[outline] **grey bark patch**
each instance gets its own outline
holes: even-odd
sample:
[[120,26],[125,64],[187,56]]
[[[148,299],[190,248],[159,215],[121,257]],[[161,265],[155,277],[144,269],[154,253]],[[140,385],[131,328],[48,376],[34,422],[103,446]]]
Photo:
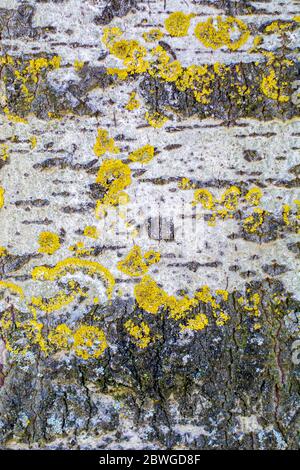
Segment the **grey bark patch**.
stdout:
[[133,11],[136,5],[136,0],[109,0],[104,8],[101,13],[94,18],[94,23],[98,25],[106,25],[110,23],[115,17],[121,17],[125,16],[132,11]]

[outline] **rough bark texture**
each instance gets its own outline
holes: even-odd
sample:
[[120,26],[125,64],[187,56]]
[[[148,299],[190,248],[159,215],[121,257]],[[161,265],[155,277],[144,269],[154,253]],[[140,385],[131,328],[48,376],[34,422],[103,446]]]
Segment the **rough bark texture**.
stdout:
[[[115,0],[38,0],[34,1],[0,0],[0,351],[0,448],[112,449],[297,449],[299,445],[299,310],[300,203],[299,188],[299,81],[296,57],[299,38],[299,1],[248,1]],[[225,44],[210,48],[193,34],[198,22],[236,17],[244,24],[248,37],[237,47]],[[150,67],[123,62],[103,39],[107,26],[122,28],[124,40],[138,40],[147,51]],[[164,23],[172,12],[192,13],[188,33],[180,38],[168,33]],[[122,162],[122,171],[131,172],[131,180],[124,183],[118,172],[100,179],[106,161]],[[146,162],[132,159],[130,153],[146,145],[154,146],[154,156]],[[142,34],[158,27],[165,34],[150,44]],[[181,85],[191,65],[202,66],[199,76]],[[156,46],[167,60],[161,69],[149,51]],[[180,72],[166,76],[167,66],[174,61],[180,62]],[[45,250],[40,236],[43,232],[54,234],[58,238],[49,240]],[[131,266],[125,259],[134,247],[140,247]],[[232,44],[245,31],[235,23]],[[85,327],[100,335],[82,340]],[[98,129],[108,131],[101,148]],[[131,69],[123,77],[110,69]],[[35,275],[37,266],[49,274]],[[108,294],[110,283],[114,284],[111,299]],[[65,336],[56,334],[63,325]],[[136,99],[140,104],[127,105]]]

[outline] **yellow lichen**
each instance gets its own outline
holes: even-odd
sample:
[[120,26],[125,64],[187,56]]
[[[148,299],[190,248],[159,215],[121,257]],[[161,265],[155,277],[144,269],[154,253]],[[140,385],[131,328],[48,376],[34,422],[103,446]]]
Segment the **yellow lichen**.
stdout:
[[293,22],[289,21],[280,21],[276,20],[269,24],[264,28],[264,32],[267,33],[280,33],[294,29],[293,28]]
[[38,251],[41,253],[49,254],[50,255],[56,252],[60,247],[60,240],[58,235],[54,233],[47,231],[40,233],[38,241],[40,245],[40,247]]
[[0,257],[3,257],[8,255],[8,252],[6,248],[2,246],[0,246]]
[[250,233],[255,233],[259,227],[263,224],[264,220],[264,216],[267,212],[260,208],[255,208],[252,215],[251,215],[247,217],[243,220],[243,226],[246,231]]
[[166,296],[165,303],[165,307],[169,309],[169,317],[175,320],[179,320],[183,319],[186,315],[188,313],[195,307],[199,304],[196,298],[189,298],[188,296],[178,299],[176,297],[172,296]]
[[149,265],[157,263],[160,261],[160,253],[153,250],[150,250],[144,253],[144,258],[147,264]]
[[178,188],[182,190],[185,190],[192,189],[194,185],[193,185],[192,181],[188,178],[184,177],[178,183]]
[[120,152],[119,148],[115,145],[114,139],[109,137],[108,131],[104,129],[98,129],[98,133],[96,138],[96,142],[93,149],[96,156],[99,157],[103,155],[107,152],[116,154]]
[[1,281],[0,279],[0,290],[4,289],[8,289],[11,293],[18,295],[20,298],[24,298],[24,293],[22,288],[18,285],[10,281]]
[[132,161],[137,162],[144,164],[148,163],[153,159],[154,155],[154,147],[148,144],[136,150],[129,154],[128,158]]
[[136,301],[139,307],[143,309],[152,314],[157,314],[161,306],[163,306],[167,298],[167,295],[157,284],[150,276],[146,275],[142,279],[134,288],[134,292]]
[[4,205],[4,196],[5,192],[4,188],[0,186],[0,210]]
[[122,261],[118,262],[117,266],[119,270],[128,275],[134,277],[138,277],[144,274],[148,271],[148,267],[152,264],[159,262],[160,258],[160,254],[152,250],[148,251],[143,256],[140,246],[135,245],[128,254]]
[[251,188],[246,194],[245,196],[245,200],[251,205],[255,205],[255,206],[259,205],[263,194],[262,190],[259,188]]
[[186,325],[180,325],[181,329],[181,331],[183,331],[187,329],[189,330],[193,330],[197,331],[202,330],[209,324],[208,319],[206,315],[204,314],[198,314],[194,319],[190,319],[188,320]]
[[124,325],[124,326],[126,330],[136,341],[135,340],[136,345],[142,349],[146,348],[149,344],[151,341],[150,332],[150,328],[147,323],[146,324],[143,320],[140,325],[136,325],[132,320],[127,320]]
[[243,308],[245,310],[251,314],[252,315],[257,316],[255,317],[260,316],[260,312],[259,308],[261,303],[261,299],[259,294],[257,293],[251,294],[251,292],[249,288],[247,291],[247,299],[242,296],[238,298],[238,302]]
[[48,335],[48,340],[51,345],[52,346],[56,349],[67,349],[72,346],[71,345],[73,338],[72,332],[70,328],[65,324],[58,324],[55,329],[51,330],[49,334]]
[[[208,17],[207,21],[198,23],[195,29],[194,33],[198,40],[206,47],[214,49],[218,49],[225,46],[234,51],[241,47],[248,40],[250,33],[248,28],[242,20],[230,16],[223,19],[219,16],[215,19]],[[237,32],[240,36],[236,39],[231,37]]]
[[237,209],[239,200],[239,195],[240,197],[241,192],[239,188],[235,186],[232,186],[226,190],[225,191],[222,195],[221,200],[221,202],[227,210],[233,211]]
[[83,359],[96,358],[100,357],[104,352],[108,346],[106,338],[104,332],[98,327],[94,326],[82,325],[74,333],[73,338],[74,342],[73,347],[75,354],[79,357]]
[[164,125],[168,120],[168,118],[160,113],[158,112],[151,112],[153,113],[146,112],[145,117],[145,118],[150,125],[151,126],[155,128],[160,128],[164,126]]
[[97,201],[96,208],[96,216],[99,217],[105,215],[105,206],[116,206],[129,203],[129,195],[123,190],[131,184],[131,171],[128,165],[119,160],[106,159],[108,160],[104,160],[97,174],[96,183],[100,184],[106,191],[105,195],[101,201]]
[[74,63],[74,67],[77,72],[81,70],[84,66],[84,61],[80,61],[77,59],[75,59]]
[[106,291],[108,298],[111,298],[115,282],[114,278],[108,269],[103,266],[97,262],[85,260],[74,258],[67,258],[61,261],[60,261],[53,267],[39,266],[35,267],[32,271],[32,278],[35,280],[44,280],[53,281],[62,277],[69,273],[73,274],[79,270],[92,277],[95,275],[101,278],[106,286]]
[[3,110],[4,113],[8,120],[12,122],[17,123],[27,124],[28,122],[26,119],[14,114],[10,112],[8,107],[4,107]]
[[212,87],[213,81],[215,77],[215,73],[209,70],[208,65],[192,65],[185,68],[176,81],[176,87],[181,91],[192,90],[195,98],[199,103],[205,104],[209,104],[209,97],[213,91]]
[[160,29],[156,28],[152,28],[148,31],[143,33],[143,37],[146,42],[152,42],[159,41],[164,35],[164,34]]
[[103,30],[102,42],[104,43],[106,47],[109,47],[115,41],[122,36],[123,32],[122,31],[119,27],[104,27]]
[[0,159],[4,161],[7,161],[9,157],[9,152],[8,145],[4,144],[1,144],[0,147]]
[[186,14],[182,12],[178,11],[179,12],[175,12],[171,13],[165,21],[165,27],[168,32],[171,36],[178,37],[182,37],[187,35],[190,26],[190,22],[191,18],[195,15],[190,14]]
[[109,48],[110,52],[116,57],[120,59],[124,60],[132,56],[133,52],[139,45],[138,41],[134,40],[127,40],[123,39],[118,41],[113,42]]
[[59,291],[56,295],[47,299],[43,299],[42,297],[31,297],[31,304],[36,308],[46,313],[51,313],[55,311],[59,310],[68,305],[74,301],[76,297],[75,293]]
[[125,107],[127,110],[132,111],[139,108],[140,107],[140,103],[136,97],[136,92],[132,92],[130,95],[129,100]]
[[30,138],[31,148],[32,150],[36,148],[37,144],[37,137],[35,136],[31,136]]
[[99,234],[97,228],[94,226],[86,226],[84,229],[84,236],[88,237],[89,238],[97,239]]
[[268,75],[264,76],[261,82],[260,88],[264,95],[271,99],[275,100],[281,103],[290,101],[289,100],[289,96],[282,94],[279,86],[278,85],[278,80],[276,76],[275,70],[272,69],[269,73]]
[[285,224],[285,225],[289,225],[291,224],[290,219],[291,208],[288,204],[284,204],[282,208],[282,217]]
[[93,254],[94,250],[93,248],[85,248],[84,242],[80,241],[69,247],[68,248],[70,251],[75,252],[76,256],[89,256]]
[[115,75],[121,80],[126,80],[128,76],[128,73],[126,69],[112,68],[111,67],[107,69],[107,73],[110,75]]
[[167,64],[163,64],[159,66],[158,65],[158,70],[157,72],[160,78],[161,78],[167,82],[175,82],[181,75],[183,70],[181,65],[179,61],[177,60]]
[[144,262],[141,249],[139,246],[134,246],[123,260],[118,262],[117,265],[118,269],[124,273],[132,277],[138,277],[144,274],[148,271],[148,265]]
[[200,203],[204,209],[212,210],[214,207],[215,203],[214,198],[210,191],[206,189],[196,189],[194,193],[194,201],[193,199],[192,205],[196,205]]
[[132,75],[136,74],[140,74],[144,73],[148,70],[149,66],[149,62],[145,58],[147,54],[147,49],[142,46],[138,45],[138,46],[133,47],[129,56],[123,60],[123,63],[126,68],[127,73]]

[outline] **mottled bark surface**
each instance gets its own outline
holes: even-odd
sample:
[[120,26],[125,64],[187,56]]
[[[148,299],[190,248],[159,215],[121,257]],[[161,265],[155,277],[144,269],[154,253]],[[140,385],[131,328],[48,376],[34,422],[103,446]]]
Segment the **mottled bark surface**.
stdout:
[[[0,449],[297,449],[299,445],[299,311],[300,201],[299,188],[299,86],[297,56],[299,41],[299,1],[204,1],[158,0],[153,2],[116,0],[0,0]],[[190,14],[188,31],[178,37],[164,23],[174,11]],[[198,24],[211,21],[215,31],[201,40],[194,34]],[[117,28],[124,32],[107,41],[107,28]],[[152,43],[147,36],[153,27],[161,31]],[[133,153],[147,145],[148,154]]]

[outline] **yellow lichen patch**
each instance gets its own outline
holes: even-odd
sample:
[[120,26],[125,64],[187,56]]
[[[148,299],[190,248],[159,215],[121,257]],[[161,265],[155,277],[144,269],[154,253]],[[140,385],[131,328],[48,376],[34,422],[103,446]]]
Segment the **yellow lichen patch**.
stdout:
[[239,195],[240,197],[241,192],[239,188],[235,186],[232,186],[226,190],[225,191],[222,195],[221,200],[221,202],[227,210],[233,211],[237,209],[239,200]]
[[86,226],[84,229],[84,236],[90,238],[97,239],[99,235],[97,228],[94,226]]
[[300,200],[295,200],[293,201],[296,206],[296,213],[294,213],[291,206],[285,203],[282,207],[282,217],[284,224],[293,228],[296,232],[296,233],[300,233],[299,221],[300,219]]
[[268,75],[264,76],[261,82],[260,88],[264,95],[271,99],[275,100],[281,103],[284,102],[288,102],[289,100],[289,96],[282,94],[279,86],[278,85],[278,80],[276,76],[275,70],[272,69]]
[[194,319],[190,319],[188,320],[186,325],[180,325],[181,329],[181,331],[183,331],[187,329],[189,330],[193,330],[197,331],[202,330],[209,324],[208,319],[206,315],[204,314],[198,314]]
[[81,70],[84,66],[84,61],[80,61],[77,59],[75,59],[74,63],[74,67],[77,72]]
[[106,189],[109,189],[111,192],[116,193],[130,185],[131,181],[131,171],[129,167],[120,160],[106,159],[108,160],[104,160],[97,174],[96,183],[98,183]]
[[287,31],[292,30],[294,27],[294,23],[291,21],[276,20],[264,27],[264,32],[267,33],[283,33]]
[[52,347],[56,349],[67,349],[72,346],[71,345],[73,338],[72,332],[70,328],[65,324],[61,324],[57,325],[55,329],[52,329],[48,335],[48,340]]
[[54,281],[64,276],[69,273],[73,274],[79,270],[92,277],[94,275],[101,278],[106,286],[106,291],[108,298],[111,298],[115,282],[114,278],[108,269],[103,266],[97,262],[85,260],[74,258],[67,258],[64,260],[60,261],[53,267],[39,266],[35,267],[32,271],[32,279],[37,280]]
[[[20,98],[22,99],[22,103],[25,107],[29,111],[31,104],[35,97],[35,88],[41,76],[47,69],[52,70],[56,69],[60,67],[60,56],[55,56],[50,59],[45,57],[38,57],[33,59],[21,61],[14,57],[9,64],[12,68],[13,77],[19,90]],[[3,110],[8,119],[13,122],[24,123],[28,123],[25,119],[11,113],[7,105]]]
[[140,103],[136,97],[136,92],[132,92],[130,95],[129,100],[125,107],[127,110],[132,111],[139,108],[140,107]]
[[194,298],[190,298],[186,296],[180,299],[178,299],[173,296],[167,296],[165,301],[165,305],[169,310],[169,317],[175,320],[179,320],[184,318],[192,309],[198,305],[198,301]]
[[194,185],[193,185],[192,181],[188,178],[184,177],[178,183],[178,188],[182,190],[185,190],[192,189]]
[[22,325],[25,331],[25,333],[29,341],[29,343],[36,344],[38,345],[41,350],[45,353],[49,352],[48,351],[47,345],[42,333],[42,331],[44,327],[43,323],[39,323],[37,320],[33,319],[26,322]]
[[229,297],[229,292],[227,290],[221,289],[217,289],[216,292],[216,294],[222,297],[224,301],[227,301]]
[[139,246],[134,246],[123,260],[117,263],[118,269],[124,273],[132,277],[138,277],[144,274],[148,271],[148,267],[146,263],[145,263],[143,259],[142,252]]
[[127,165],[120,160],[114,160],[108,159],[104,160],[97,174],[96,183],[100,184],[103,188],[107,191],[101,201],[97,201],[96,210],[96,216],[99,217],[105,215],[105,211],[104,206],[115,206],[128,203],[129,197],[123,190],[131,184],[131,171],[128,165]]
[[167,299],[167,295],[157,284],[150,276],[146,275],[142,279],[134,288],[134,293],[136,301],[139,307],[143,309],[152,314],[157,314],[160,308],[160,307],[164,305]]
[[21,298],[24,298],[24,293],[22,288],[18,285],[10,281],[0,281],[0,290],[4,290],[6,289],[10,291],[12,293],[17,295]]
[[120,59],[124,60],[132,56],[134,50],[139,47],[139,45],[138,41],[134,40],[127,40],[123,39],[118,41],[114,41],[108,48],[111,53],[112,54],[116,57]]
[[27,74],[28,75],[30,76],[31,80],[35,83],[37,83],[39,74],[40,74],[42,70],[47,68],[56,69],[60,67],[60,64],[61,60],[60,56],[55,56],[51,59],[49,59],[42,57],[40,57],[36,59],[32,59],[29,61],[29,65],[23,70],[23,76]]
[[40,247],[38,251],[41,253],[49,254],[50,255],[56,252],[60,247],[60,240],[58,235],[52,232],[46,231],[40,233],[38,241],[40,245]]
[[245,196],[245,200],[251,205],[255,205],[255,206],[259,205],[263,194],[262,190],[259,188],[251,188],[246,194]]
[[5,192],[4,188],[0,186],[0,210],[4,205],[4,196]]
[[160,261],[160,253],[153,250],[150,250],[144,253],[144,258],[147,264],[150,265],[157,263]]
[[[241,47],[248,40],[250,33],[248,28],[242,20],[230,16],[222,19],[219,15],[216,19],[212,18],[208,18],[207,21],[198,23],[195,29],[194,33],[198,40],[206,47],[214,49],[218,49],[224,46],[228,47],[230,50],[234,51]],[[238,33],[240,37],[235,38],[236,33]]]
[[255,208],[252,215],[251,215],[247,217],[243,220],[243,227],[247,232],[251,233],[255,233],[259,227],[263,224],[264,220],[264,216],[267,212],[260,208]]
[[135,341],[136,345],[142,349],[146,348],[149,344],[151,341],[150,332],[150,328],[147,323],[146,324],[143,320],[140,325],[136,325],[132,320],[129,320],[125,322],[124,326],[129,335],[135,339]]
[[145,117],[145,118],[149,124],[151,126],[155,128],[162,128],[164,125],[168,120],[168,118],[160,113],[158,112],[151,112],[153,113],[146,112]]
[[133,48],[129,56],[123,60],[123,63],[126,68],[127,73],[132,75],[136,74],[140,74],[144,73],[148,70],[149,66],[149,62],[145,58],[147,54],[147,49],[142,46],[138,45]]
[[93,149],[96,156],[99,157],[103,155],[107,152],[116,154],[120,152],[119,148],[115,145],[114,139],[109,137],[108,131],[104,129],[98,129],[98,133],[96,138],[96,142]]
[[282,216],[283,220],[286,225],[290,225],[290,218],[291,208],[288,204],[284,204],[282,208]]
[[8,145],[4,144],[1,144],[0,147],[0,159],[4,161],[7,161],[9,157],[9,152]]
[[160,253],[150,250],[143,255],[140,246],[135,245],[128,254],[122,261],[118,262],[117,266],[119,270],[128,275],[134,277],[138,277],[144,274],[148,271],[148,267],[153,264],[159,262],[160,258]]
[[93,254],[94,250],[94,248],[86,248],[83,242],[81,240],[73,245],[71,245],[68,249],[76,254],[76,256],[89,256]]
[[209,104],[209,97],[213,90],[212,86],[216,71],[215,73],[214,73],[208,69],[208,65],[192,65],[185,68],[176,81],[176,87],[181,91],[192,90],[195,98],[199,103],[205,104]]
[[31,297],[31,304],[36,308],[46,313],[51,313],[55,311],[59,310],[68,305],[74,301],[76,297],[75,293],[59,291],[56,295],[52,297],[47,299],[43,299],[42,297]]
[[14,114],[10,112],[8,107],[4,107],[3,110],[4,113],[8,120],[15,123],[20,123],[27,124],[28,122],[26,119]]
[[214,198],[212,194],[209,190],[205,189],[196,189],[194,193],[194,199],[192,203],[194,206],[200,203],[204,209],[206,209],[210,210],[214,209],[215,203]]
[[152,42],[159,41],[164,35],[164,33],[158,28],[152,28],[148,31],[143,33],[143,37],[146,42]]
[[191,14],[186,14],[182,12],[178,11],[179,12],[175,12],[171,13],[165,21],[165,27],[168,32],[171,36],[178,37],[182,37],[187,35],[190,26],[190,22],[191,18],[195,15]]
[[8,252],[6,248],[2,246],[0,246],[0,257],[3,257],[8,255]]
[[118,79],[122,80],[126,80],[128,76],[128,73],[126,69],[113,68],[111,67],[107,69],[107,73],[110,75],[116,75]]
[[242,296],[238,298],[238,303],[242,306],[244,310],[255,316],[259,316],[260,314],[259,308],[261,303],[261,299],[259,294],[257,293],[252,294],[249,288],[247,291],[247,299]]
[[35,136],[31,136],[30,139],[31,148],[32,150],[36,148],[37,144],[37,137]]
[[167,64],[163,64],[158,67],[158,74],[160,78],[167,82],[174,82],[181,76],[182,72],[182,67],[179,61],[177,60]]
[[103,31],[102,41],[106,47],[109,47],[115,41],[122,36],[123,32],[122,31],[119,27],[105,27],[104,26]]
[[137,162],[144,164],[148,163],[153,159],[154,155],[154,147],[148,144],[136,150],[129,154],[128,158],[132,161]]
[[104,352],[108,346],[106,338],[104,332],[98,327],[94,326],[82,325],[74,333],[73,338],[74,342],[73,347],[75,354],[79,357],[83,359],[96,358],[100,357]]

